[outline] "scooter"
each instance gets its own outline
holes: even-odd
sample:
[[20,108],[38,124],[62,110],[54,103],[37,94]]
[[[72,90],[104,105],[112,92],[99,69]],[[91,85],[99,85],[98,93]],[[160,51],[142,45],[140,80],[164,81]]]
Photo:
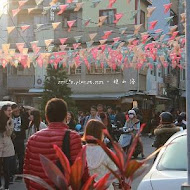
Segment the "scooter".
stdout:
[[[129,128],[124,127],[121,129],[119,130],[121,130],[121,134],[118,143],[119,141],[119,143],[125,152],[127,153],[133,140],[135,136],[135,131],[134,126],[136,123],[131,127]],[[134,158],[137,158],[138,156],[142,151],[141,146],[139,141],[138,141],[135,149],[133,155]]]

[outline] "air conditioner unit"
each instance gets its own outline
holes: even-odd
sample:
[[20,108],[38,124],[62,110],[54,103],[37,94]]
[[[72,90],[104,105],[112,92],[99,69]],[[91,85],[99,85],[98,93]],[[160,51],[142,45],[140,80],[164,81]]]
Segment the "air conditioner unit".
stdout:
[[38,77],[39,78],[36,78],[35,82],[35,86],[38,87],[43,87],[43,83],[44,83],[43,79]]

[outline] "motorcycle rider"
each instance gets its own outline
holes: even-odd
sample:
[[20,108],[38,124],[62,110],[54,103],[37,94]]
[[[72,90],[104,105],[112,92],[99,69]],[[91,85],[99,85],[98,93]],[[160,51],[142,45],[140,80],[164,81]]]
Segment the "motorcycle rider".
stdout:
[[[136,133],[139,129],[140,131],[140,120],[138,119],[137,118],[136,112],[133,110],[129,110],[128,113],[128,118],[129,118],[126,122],[124,126],[124,128],[134,128],[134,135],[136,135]],[[143,145],[140,137],[139,139],[139,143],[141,147],[141,157],[144,158],[145,156],[144,157]]]
[[155,138],[153,145],[153,147],[155,147],[157,149],[164,145],[169,138],[175,133],[179,131],[180,131],[180,127],[176,127],[173,122],[173,117],[171,113],[167,112],[164,112],[160,114],[160,125],[154,130]]

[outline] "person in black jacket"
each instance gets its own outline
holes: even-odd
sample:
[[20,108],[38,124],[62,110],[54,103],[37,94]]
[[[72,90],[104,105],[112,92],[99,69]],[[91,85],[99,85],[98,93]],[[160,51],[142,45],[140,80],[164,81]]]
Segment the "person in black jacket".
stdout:
[[115,125],[119,128],[123,127],[125,125],[126,119],[125,114],[121,111],[121,107],[116,107],[116,112],[115,121]]
[[75,130],[76,124],[73,112],[69,111],[67,113],[67,124],[69,127],[69,129],[74,130]]
[[153,144],[153,148],[154,147],[157,149],[164,145],[169,138],[174,134],[179,131],[180,131],[180,128],[175,126],[173,123],[173,117],[171,113],[167,112],[164,112],[160,114],[160,124],[154,131],[155,136],[155,140]]
[[21,112],[17,104],[14,104],[10,107],[12,108],[12,112],[14,124],[14,128],[12,138],[15,150],[15,153],[18,158],[19,163],[19,167],[17,173],[21,174],[23,173],[24,155],[25,150],[24,141],[26,138],[26,129],[28,128],[29,124],[29,116],[27,113],[23,112]]

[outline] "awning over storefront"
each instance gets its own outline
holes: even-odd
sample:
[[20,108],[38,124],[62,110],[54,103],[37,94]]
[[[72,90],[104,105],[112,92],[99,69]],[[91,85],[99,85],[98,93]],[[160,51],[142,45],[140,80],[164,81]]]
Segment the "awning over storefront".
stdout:
[[156,99],[165,100],[172,100],[169,98],[160,96],[156,96]]
[[76,100],[116,100],[120,99],[120,98],[125,96],[125,93],[110,93],[108,94],[72,94],[71,97]]

